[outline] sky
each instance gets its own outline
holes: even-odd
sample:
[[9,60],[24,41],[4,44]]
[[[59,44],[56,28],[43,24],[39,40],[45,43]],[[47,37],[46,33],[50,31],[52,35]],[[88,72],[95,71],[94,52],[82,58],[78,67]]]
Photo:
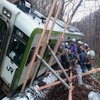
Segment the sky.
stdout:
[[[79,21],[83,18],[87,16],[91,13],[92,13],[96,10],[99,9],[100,5],[100,0],[95,0],[97,1],[93,0],[88,0],[90,1],[86,0],[83,0],[82,4],[80,6],[74,16],[72,20],[72,22]],[[72,14],[73,8],[74,10],[77,4],[78,4],[79,0],[73,0],[73,2],[69,4],[66,8],[66,10],[63,17],[64,20],[67,21],[69,15],[70,16]],[[73,7],[73,5],[74,5],[74,6]]]

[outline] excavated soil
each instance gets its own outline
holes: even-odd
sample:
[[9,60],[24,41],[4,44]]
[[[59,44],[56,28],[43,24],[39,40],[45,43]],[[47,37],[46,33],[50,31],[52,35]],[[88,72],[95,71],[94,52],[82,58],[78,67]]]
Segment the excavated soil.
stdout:
[[[88,95],[90,91],[99,91],[100,93],[100,83],[98,82],[90,76],[87,76],[83,77],[83,79],[84,85],[80,86],[77,84],[77,80],[74,80],[73,83],[74,88],[72,94],[72,99],[75,100],[88,100]],[[60,84],[61,85],[58,85],[54,87],[51,89],[50,90],[47,94],[46,100],[68,100],[68,91],[64,86]]]

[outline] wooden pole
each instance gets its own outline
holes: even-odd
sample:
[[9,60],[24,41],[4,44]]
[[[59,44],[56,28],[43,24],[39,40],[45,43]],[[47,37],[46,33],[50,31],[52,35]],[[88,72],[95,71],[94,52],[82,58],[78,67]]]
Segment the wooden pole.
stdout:
[[51,17],[56,4],[57,0],[54,0],[53,4],[50,11],[49,15],[46,21],[46,23],[43,30],[38,42],[38,44],[35,50],[35,52],[32,58],[32,60],[29,67],[28,71],[27,71],[25,79],[22,87],[21,92],[23,92],[26,85],[28,79],[31,71],[36,57],[38,53],[38,51],[40,47],[43,37],[46,31],[48,25]]
[[[57,19],[62,5],[62,2],[59,2],[59,4],[57,12],[54,19],[51,27],[45,42],[41,50],[39,55],[42,57],[43,57],[46,47],[47,44],[50,38],[50,36],[51,34]],[[34,79],[36,75],[38,69],[40,65],[40,60],[38,58],[37,63],[36,67],[35,65],[36,69],[33,71],[32,80],[31,78],[30,86],[31,86]]]
[[[57,85],[61,83],[62,82],[58,81],[44,86],[39,87],[37,90],[42,90],[47,88],[53,86]],[[100,68],[96,68],[96,69],[91,70],[85,73],[82,73],[82,76],[86,76],[92,74],[92,73],[96,73],[96,72],[100,71]],[[75,76],[72,76],[71,80],[75,79],[77,76],[78,75],[73,75]],[[65,82],[67,79],[64,79]]]
[[[61,73],[63,71],[61,70],[55,70],[56,73]],[[70,69],[63,69],[66,71],[72,70]],[[49,74],[53,72],[51,72],[46,73]]]
[[[70,84],[70,88],[68,98],[68,100],[72,100],[72,89],[73,91],[72,81]],[[70,79],[72,79],[72,69],[70,72]]]

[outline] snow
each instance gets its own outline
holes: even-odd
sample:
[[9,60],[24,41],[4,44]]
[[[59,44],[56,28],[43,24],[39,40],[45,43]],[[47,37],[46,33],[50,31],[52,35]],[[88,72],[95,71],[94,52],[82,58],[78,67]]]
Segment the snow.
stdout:
[[[45,98],[46,94],[45,95],[45,90],[44,92],[42,91],[38,91],[37,88],[39,88],[38,84],[40,79],[35,81],[34,81],[33,85],[31,87],[27,88],[26,89],[23,93],[17,93],[13,96],[11,98],[5,97],[1,100],[40,100],[44,98]],[[46,77],[42,77],[41,80],[42,81],[46,83],[47,84],[49,84],[56,81],[57,80],[56,76],[51,73],[52,74],[50,74]]]
[[5,97],[1,100],[11,100],[9,99],[11,98]]
[[78,84],[81,85],[83,84],[82,77],[82,70],[80,66],[81,65],[77,65],[76,70],[77,74]]
[[49,74],[48,76],[43,79],[43,83],[44,81],[47,85],[48,84],[55,82],[57,79],[55,75],[53,74]]
[[100,93],[99,92],[95,92],[91,91],[88,96],[88,99],[91,100],[100,100]]
[[14,95],[14,96],[10,98],[5,97],[1,100],[39,100],[40,98],[44,98],[45,96],[45,95],[42,91],[38,91],[37,88],[40,86],[36,85],[33,85],[35,86],[31,86],[31,87],[26,89],[23,93],[18,93]]

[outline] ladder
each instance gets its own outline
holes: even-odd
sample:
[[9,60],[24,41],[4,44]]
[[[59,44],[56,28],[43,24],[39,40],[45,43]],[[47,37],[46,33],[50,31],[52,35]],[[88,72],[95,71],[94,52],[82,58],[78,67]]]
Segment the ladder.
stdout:
[[[59,38],[55,47],[54,51],[52,51],[52,50],[49,45],[48,45],[51,34],[56,21],[62,5],[62,3],[63,2],[59,1],[59,4],[57,12],[54,19],[50,30],[48,34],[45,42],[41,50],[39,56],[38,53],[39,49],[44,36],[48,25],[54,9],[57,2],[57,0],[54,0],[53,4],[51,8],[50,12],[46,21],[46,23],[43,30],[38,42],[38,43],[33,56],[32,59],[32,60],[29,67],[28,71],[27,71],[25,79],[23,85],[21,89],[21,92],[23,92],[27,83],[30,73],[34,63],[36,57],[40,58],[36,60],[38,61],[36,62],[38,62],[36,66],[35,66],[36,68],[33,73],[32,80],[31,78],[30,86],[31,86],[33,81],[35,77],[41,61],[53,72],[53,75],[54,73],[56,77],[69,89],[69,88],[68,84],[64,82],[62,78],[59,76],[58,75],[50,66],[51,64],[51,60],[52,62],[54,58],[55,58],[57,62],[60,66],[60,67],[64,73],[66,77],[69,81],[70,83],[71,81],[69,77],[65,71],[62,66],[59,62],[56,56],[55,55],[57,51],[58,47],[59,46],[61,42],[63,37],[64,37],[64,32],[65,34],[66,29],[68,26],[71,20],[71,17],[70,19],[66,25],[64,31],[60,37]],[[53,56],[53,58],[52,56],[49,64],[47,64],[42,58],[44,53],[47,46],[48,46],[48,47],[51,52]]]

